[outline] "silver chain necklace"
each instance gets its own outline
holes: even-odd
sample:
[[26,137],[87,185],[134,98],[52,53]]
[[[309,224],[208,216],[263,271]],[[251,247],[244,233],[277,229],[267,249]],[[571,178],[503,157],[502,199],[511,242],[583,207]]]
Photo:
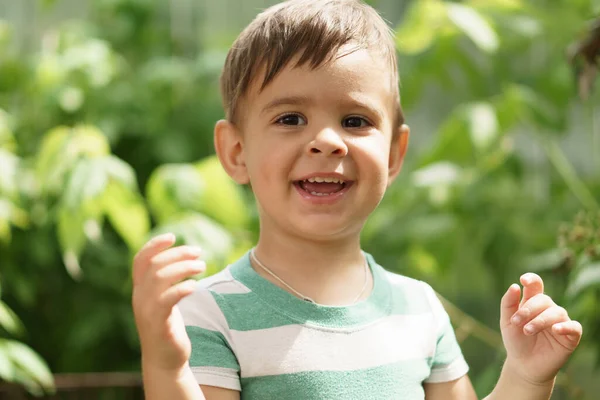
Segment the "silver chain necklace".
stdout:
[[[297,296],[303,300],[316,304],[316,302],[311,298],[302,294],[296,290],[284,281],[272,271],[259,261],[255,253],[255,248],[253,248],[250,253],[250,255],[254,262],[266,272],[268,273],[282,284]],[[368,284],[368,263],[365,257],[364,270],[364,283],[362,288],[360,292],[356,297],[351,304],[355,304],[362,296],[366,289]]]

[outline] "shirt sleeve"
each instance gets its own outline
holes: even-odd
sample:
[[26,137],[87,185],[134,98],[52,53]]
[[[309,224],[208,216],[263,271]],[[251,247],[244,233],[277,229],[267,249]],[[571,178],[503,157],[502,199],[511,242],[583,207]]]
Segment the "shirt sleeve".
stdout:
[[426,288],[426,292],[432,311],[434,317],[437,322],[437,338],[434,355],[431,364],[431,371],[429,377],[424,380],[428,383],[437,383],[453,381],[467,374],[469,369],[455,336],[454,330],[451,324],[450,319],[442,304],[432,288],[428,285],[424,283]]
[[227,322],[211,291],[199,287],[195,292],[180,301],[178,306],[184,321],[186,331],[191,343],[192,349],[189,364],[193,374],[199,384],[219,387],[241,391],[240,376],[240,367],[231,344]]

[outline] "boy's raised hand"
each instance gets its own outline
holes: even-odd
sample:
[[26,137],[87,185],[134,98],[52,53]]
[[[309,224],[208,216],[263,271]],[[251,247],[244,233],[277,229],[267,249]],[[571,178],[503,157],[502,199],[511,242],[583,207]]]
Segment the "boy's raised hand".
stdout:
[[505,365],[527,382],[536,385],[540,385],[552,382],[558,372],[578,345],[582,335],[582,327],[579,322],[571,320],[566,310],[555,304],[551,298],[543,293],[544,289],[542,279],[533,272],[522,275],[520,280],[523,286],[523,296],[521,300],[521,290],[518,284],[511,285],[501,301],[501,313],[500,326],[505,347],[507,351],[507,359]]
[[188,246],[172,247],[176,240],[174,234],[165,234],[156,237],[147,242],[136,255],[133,262],[133,285],[132,304],[142,350],[142,358],[144,366],[163,371],[176,373],[185,367],[191,353],[191,343],[186,333],[182,317],[176,305],[180,300],[194,291],[196,281],[191,279],[179,282],[205,270],[205,262],[198,260],[201,251],[196,247]]

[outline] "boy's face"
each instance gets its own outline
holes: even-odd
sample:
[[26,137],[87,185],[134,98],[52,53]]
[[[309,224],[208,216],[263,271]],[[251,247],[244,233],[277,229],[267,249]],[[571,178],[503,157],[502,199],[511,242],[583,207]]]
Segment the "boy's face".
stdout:
[[359,50],[313,70],[307,66],[293,68],[289,65],[260,93],[256,82],[250,89],[241,105],[243,123],[237,127],[222,120],[216,127],[216,148],[225,169],[240,183],[251,183],[259,208],[262,231],[285,232],[313,239],[339,239],[359,232],[367,218],[381,200],[389,183],[399,172],[408,137],[408,127],[404,125],[392,135],[396,88],[391,81],[389,67],[382,59],[366,50]]

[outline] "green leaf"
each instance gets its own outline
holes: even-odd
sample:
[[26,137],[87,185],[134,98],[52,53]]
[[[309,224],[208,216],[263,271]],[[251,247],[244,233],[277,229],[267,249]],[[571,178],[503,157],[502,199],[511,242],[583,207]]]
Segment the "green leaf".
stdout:
[[458,28],[474,42],[480,49],[489,53],[493,53],[498,49],[499,41],[497,34],[488,22],[473,8],[463,4],[453,3],[446,3],[446,9],[448,17],[454,24]]
[[81,275],[79,259],[87,240],[86,225],[92,221],[99,226],[102,216],[102,207],[101,196],[107,184],[106,172],[102,168],[101,159],[80,159],[76,164],[69,178],[59,206],[57,223],[59,243],[63,254],[63,260],[68,271],[73,278],[78,279]]
[[475,160],[475,150],[470,135],[470,120],[469,122],[470,109],[470,105],[464,105],[456,108],[444,122],[437,133],[438,137],[435,144],[420,164],[423,165],[443,160],[454,163],[460,166],[472,165]]
[[21,336],[25,331],[23,326],[17,315],[4,303],[0,300],[0,327],[4,328],[8,333],[14,336]]
[[[12,119],[7,112],[0,108],[0,149],[5,149],[5,151],[16,151],[16,145],[14,135],[12,131]],[[0,31],[1,29],[1,21],[0,23]]]
[[43,183],[43,189],[50,194],[59,194],[65,184],[66,175],[76,163],[80,157],[86,158],[103,157],[110,153],[109,145],[105,136],[96,127],[83,125],[72,128],[62,126],[50,130],[45,136],[37,156],[36,170],[39,181]]
[[119,233],[130,249],[135,250],[139,249],[143,244],[150,227],[150,219],[143,200],[139,193],[127,187],[121,182],[115,180],[111,180],[103,196],[103,200],[104,210],[114,229]]
[[247,227],[250,215],[248,207],[243,197],[241,189],[225,172],[216,156],[212,156],[204,159],[197,163],[196,167],[201,176],[204,188],[199,199],[197,210],[219,222],[229,228],[243,228]]
[[3,220],[0,217],[0,241],[9,244],[11,240],[12,236],[11,231],[11,227],[7,220]]
[[531,256],[524,260],[524,269],[529,271],[536,272],[550,271],[555,269],[562,265],[565,259],[566,255],[565,250],[557,248],[538,254]]
[[47,132],[42,140],[40,148],[36,157],[36,169],[38,181],[42,183],[44,189],[50,192],[58,191],[62,188],[63,184],[62,180],[70,165],[69,157],[63,157],[67,145],[70,129],[66,127],[58,127]]
[[396,30],[396,46],[399,51],[406,54],[415,54],[423,52],[433,45],[434,41],[438,36],[440,29],[444,23],[446,18],[446,11],[442,2],[437,0],[421,0],[413,2],[402,23]]
[[131,166],[121,159],[112,155],[110,155],[99,160],[102,168],[110,178],[116,180],[132,190],[138,190],[137,180],[134,169]]
[[[106,173],[103,169],[102,159],[81,159],[76,164],[70,176],[64,193],[62,199],[64,206],[72,210],[79,208],[85,202],[91,202],[102,194],[107,184],[107,178]],[[99,210],[95,211],[97,215]]]
[[53,377],[45,361],[35,352],[29,347],[19,342],[12,340],[0,339],[0,354],[4,353],[5,356],[17,367],[16,372],[21,372],[21,374],[16,373],[14,377],[14,382],[24,384],[27,389],[36,393],[40,393],[40,389],[50,392],[54,390],[54,382]]
[[499,131],[499,127],[496,112],[493,106],[488,103],[481,102],[473,104],[468,108],[468,117],[470,128],[469,130],[472,142],[477,149],[481,151],[488,150],[498,137]]
[[8,356],[6,349],[5,340],[0,339],[0,379],[9,382],[13,382],[15,378],[15,366]]
[[86,219],[81,209],[77,210],[70,210],[66,207],[61,207],[58,212],[58,219],[57,226],[59,243],[62,250],[63,260],[68,272],[74,279],[78,279],[81,274],[80,266],[78,261],[86,242],[84,227]]
[[566,295],[570,297],[575,297],[583,292],[589,288],[594,287],[600,287],[600,263],[595,263],[593,264],[589,264],[583,268],[577,275],[574,280],[570,281],[566,291]]
[[193,165],[187,164],[167,164],[159,167],[152,174],[147,185],[146,192],[150,208],[153,214],[160,223],[165,223],[170,220],[178,218],[182,215],[192,210],[198,211],[198,202],[202,195],[205,187],[203,180],[199,172]]
[[0,147],[0,194],[4,194],[11,197],[16,195],[17,191],[17,171],[20,159],[15,155]]

